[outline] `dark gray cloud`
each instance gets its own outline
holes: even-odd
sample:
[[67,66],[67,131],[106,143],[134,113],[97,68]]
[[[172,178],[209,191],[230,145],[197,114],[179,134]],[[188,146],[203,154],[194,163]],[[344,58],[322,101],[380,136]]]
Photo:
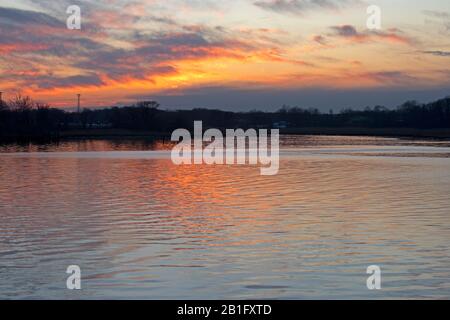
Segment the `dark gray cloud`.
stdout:
[[450,13],[442,11],[424,10],[426,11],[423,11],[424,14],[431,17],[443,19],[450,19]]
[[[337,37],[346,38],[358,42],[380,41],[384,41],[400,43],[411,45],[415,44],[416,40],[410,37],[405,34],[400,30],[396,28],[387,29],[386,31],[370,30],[358,31],[354,26],[350,25],[342,25],[340,26],[333,26],[329,28],[334,32],[328,34],[328,37]],[[322,40],[324,40],[323,37],[322,35]]]
[[450,52],[448,51],[442,51],[437,50],[433,51],[423,51],[423,53],[430,54],[436,56],[446,57],[450,57]]
[[0,7],[0,20],[3,25],[12,25],[16,26],[17,24],[28,25],[43,25],[55,27],[60,26],[63,22],[47,14],[39,12],[9,8]]
[[446,32],[450,31],[450,13],[448,12],[442,11],[427,10],[423,11],[423,14],[430,18],[432,23],[438,24],[443,26]]
[[52,28],[65,27],[65,22],[59,20],[47,14],[39,12],[0,7],[0,44],[19,44],[23,43],[32,44],[42,43],[42,39],[35,37],[33,30],[40,28]]
[[279,13],[298,14],[302,14],[308,11],[319,9],[330,9],[334,10],[341,9],[348,6],[358,4],[360,3],[360,1],[354,0],[259,0],[253,3],[263,9]]
[[364,74],[362,75],[368,78],[376,80],[377,82],[386,84],[387,83],[409,85],[413,84],[415,81],[419,81],[420,80],[404,72],[396,71],[382,71],[378,72],[372,72]]
[[[80,75],[68,77],[55,77],[57,76],[49,77],[50,76],[44,77],[39,77],[39,88],[43,88],[66,87],[92,85],[99,86],[103,83],[99,76],[95,74],[90,74],[88,75]],[[31,80],[33,79],[28,79]]]
[[335,31],[336,35],[344,37],[351,37],[358,36],[359,34],[356,29],[356,28],[350,25],[345,25],[341,26],[334,26],[330,28]]
[[317,36],[314,36],[313,40],[318,43],[322,45],[326,45],[328,42],[326,38],[324,36],[320,35],[315,35]]

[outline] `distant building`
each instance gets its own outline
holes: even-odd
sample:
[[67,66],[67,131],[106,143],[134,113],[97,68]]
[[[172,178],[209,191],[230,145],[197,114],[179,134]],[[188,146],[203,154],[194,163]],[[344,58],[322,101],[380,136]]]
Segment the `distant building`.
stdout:
[[276,129],[285,129],[289,127],[289,123],[286,121],[281,121],[273,123],[273,128]]
[[98,122],[94,122],[96,123],[89,123],[85,126],[88,128],[95,129],[100,129],[111,128],[113,127],[112,123]]

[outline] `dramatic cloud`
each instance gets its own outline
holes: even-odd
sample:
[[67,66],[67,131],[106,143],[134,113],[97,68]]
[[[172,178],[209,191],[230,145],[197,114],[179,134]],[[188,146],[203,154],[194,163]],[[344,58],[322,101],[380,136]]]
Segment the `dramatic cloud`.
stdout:
[[[427,11],[426,3],[415,0],[399,0],[402,4],[382,9],[392,11],[392,15],[383,15],[383,30],[371,31],[365,29],[366,2],[354,0],[174,0],[164,1],[142,0],[66,0],[54,1],[32,0],[3,0],[0,6],[0,88],[6,98],[18,91],[60,107],[71,107],[76,93],[82,93],[87,105],[112,105],[118,103],[131,103],[139,97],[162,97],[169,92],[192,99],[188,105],[193,105],[195,88],[200,88],[212,104],[222,93],[246,90],[249,94],[236,95],[236,97],[255,97],[255,92],[272,93],[281,100],[283,96],[274,93],[317,88],[404,88],[409,86],[446,87],[449,81],[448,74],[443,72],[446,60],[437,58],[423,59],[425,54],[448,58],[448,32],[444,27],[450,22],[446,7],[435,6],[433,11]],[[82,14],[82,30],[68,30],[66,26],[68,5],[80,5]],[[248,100],[235,98],[244,107],[253,104]],[[408,5],[408,15],[396,8]],[[424,16],[434,23],[421,23]],[[288,18],[279,14],[291,14]]]
[[[100,85],[106,80],[137,79],[150,79],[153,75],[174,74],[178,71],[171,63],[183,60],[197,60],[222,57],[234,59],[244,59],[249,55],[257,55],[261,57],[264,50],[259,49],[257,45],[252,45],[236,39],[227,39],[220,28],[213,29],[203,26],[195,26],[183,27],[179,32],[161,32],[148,34],[138,30],[134,30],[127,35],[110,35],[105,38],[101,25],[89,25],[86,32],[78,33],[66,30],[64,23],[46,14],[24,10],[0,8],[0,17],[5,18],[0,21],[0,52],[6,54],[25,55],[33,55],[34,82],[32,77],[16,77],[25,73],[10,70],[3,73],[2,78],[13,78],[20,82],[40,88],[48,88],[61,86]],[[49,77],[46,70],[39,76],[39,71],[48,64],[48,59],[52,57],[65,60],[62,66],[78,74],[63,77],[55,75],[53,82]],[[115,39],[126,41],[128,48],[118,47],[108,44]],[[271,58],[268,54],[266,59],[280,59],[274,55]],[[104,17],[95,22],[104,23]],[[168,23],[165,19],[162,23]],[[107,12],[108,18],[111,13]],[[52,66],[57,69],[57,65]]]

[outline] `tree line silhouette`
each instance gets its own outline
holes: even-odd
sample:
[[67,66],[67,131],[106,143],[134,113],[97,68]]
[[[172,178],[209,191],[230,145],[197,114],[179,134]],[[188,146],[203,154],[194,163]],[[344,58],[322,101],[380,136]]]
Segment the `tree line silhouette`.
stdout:
[[120,129],[137,132],[169,133],[178,128],[192,129],[194,121],[202,120],[204,128],[212,127],[221,129],[232,128],[319,128],[340,128],[344,127],[367,128],[413,128],[420,129],[443,128],[450,128],[450,97],[426,104],[421,104],[414,101],[409,101],[394,109],[378,106],[361,110],[346,109],[335,114],[331,109],[328,113],[321,113],[316,109],[305,109],[297,107],[284,106],[275,112],[252,111],[248,112],[234,112],[206,109],[180,110],[174,111],[160,110],[157,101],[144,101],[128,107],[114,107],[102,109],[84,109],[79,113],[66,111],[51,107],[47,104],[36,102],[27,96],[18,95],[6,102],[0,100],[0,139],[37,139],[58,138],[62,133],[72,130],[83,130],[87,132],[100,129]]

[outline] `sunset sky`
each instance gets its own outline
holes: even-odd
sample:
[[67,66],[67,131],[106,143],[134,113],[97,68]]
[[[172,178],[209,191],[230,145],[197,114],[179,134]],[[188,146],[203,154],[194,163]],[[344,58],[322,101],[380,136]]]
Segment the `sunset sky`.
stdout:
[[[0,88],[6,100],[19,91],[57,107],[71,108],[76,104],[76,93],[81,93],[85,107],[122,105],[145,99],[158,100],[165,109],[204,107],[232,110],[274,110],[285,104],[319,108],[323,110],[381,104],[392,106],[413,98],[424,102],[450,95],[450,0],[380,0],[376,1],[344,0],[172,0],[165,1],[147,0],[118,0],[79,1],[73,0],[0,0]],[[366,9],[372,3],[382,8],[382,30],[369,32],[366,27]],[[66,26],[66,8],[71,5],[79,5],[82,11],[82,30],[68,30]]]

